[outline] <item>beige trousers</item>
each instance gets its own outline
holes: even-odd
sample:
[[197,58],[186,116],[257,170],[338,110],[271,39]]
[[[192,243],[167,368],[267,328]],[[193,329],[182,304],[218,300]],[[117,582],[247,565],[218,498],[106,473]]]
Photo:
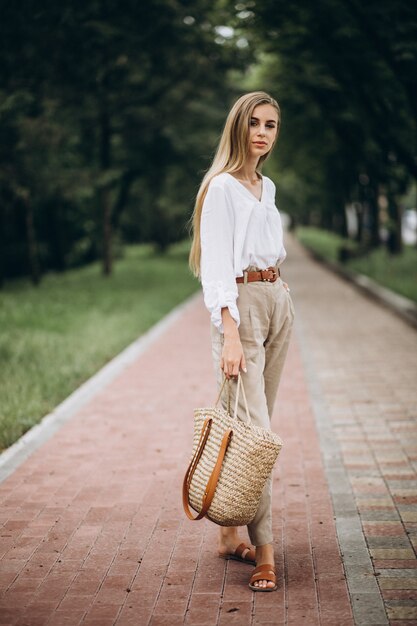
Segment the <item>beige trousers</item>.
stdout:
[[[247,373],[242,372],[242,378],[252,421],[257,425],[269,429],[273,408],[287,352],[294,318],[294,308],[290,295],[284,286],[281,277],[274,283],[262,282],[238,283],[239,296],[237,301],[240,317],[239,333],[246,361]],[[253,545],[258,546],[272,543],[272,509],[271,505],[272,487],[272,479],[270,476],[265,485],[258,510],[254,519],[248,526],[249,537]],[[212,323],[211,327],[212,351],[218,386],[223,381],[223,375],[220,365],[224,336]],[[247,419],[242,397],[239,397],[238,416],[243,420]],[[232,383],[231,388],[232,407],[234,402],[236,383]],[[226,409],[226,398],[223,398],[223,405]]]

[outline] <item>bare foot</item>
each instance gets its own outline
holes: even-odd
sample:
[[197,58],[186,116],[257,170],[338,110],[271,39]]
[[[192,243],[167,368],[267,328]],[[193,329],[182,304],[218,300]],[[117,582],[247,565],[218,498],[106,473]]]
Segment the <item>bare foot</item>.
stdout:
[[[219,545],[218,550],[220,556],[224,556],[231,555],[235,554],[236,549],[244,542],[239,538],[238,533],[238,527],[220,527]],[[253,558],[253,556],[249,554],[252,550],[249,545],[247,549],[243,551],[241,556],[244,561],[245,557],[250,563],[249,559]]]
[[[274,566],[275,562],[274,557],[274,552],[272,544],[264,544],[266,545],[256,547],[256,562],[257,566],[266,564]],[[253,583],[253,586],[263,588],[274,588],[275,584],[271,581],[261,579]]]

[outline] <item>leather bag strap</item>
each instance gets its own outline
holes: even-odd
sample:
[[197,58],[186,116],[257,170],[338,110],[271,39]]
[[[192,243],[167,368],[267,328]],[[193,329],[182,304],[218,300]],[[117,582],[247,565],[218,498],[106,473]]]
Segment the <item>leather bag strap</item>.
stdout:
[[[203,498],[201,511],[195,516],[190,509],[189,504],[189,490],[192,479],[199,461],[201,457],[208,439],[213,421],[211,418],[207,418],[204,422],[197,447],[183,480],[183,507],[186,514],[189,519],[195,521],[203,518],[206,514],[212,502],[217,485],[222,466],[223,460],[232,437],[233,433],[233,429],[227,429],[224,433],[216,462],[206,486]],[[241,376],[239,371],[237,384],[236,395],[234,410],[234,418],[237,419],[237,412],[239,393],[241,388],[248,422],[251,423],[251,419]],[[228,388],[228,413],[230,416],[230,382],[225,376],[215,404],[217,406],[226,383]]]
[[224,434],[215,465],[206,486],[203,498],[201,512],[194,516],[189,507],[189,489],[195,470],[203,452],[209,435],[213,419],[209,418],[204,422],[198,445],[194,455],[190,463],[184,478],[183,485],[183,506],[185,513],[189,519],[195,521],[203,518],[206,514],[212,502],[217,485],[223,461],[225,455],[233,433],[232,429],[227,429]]

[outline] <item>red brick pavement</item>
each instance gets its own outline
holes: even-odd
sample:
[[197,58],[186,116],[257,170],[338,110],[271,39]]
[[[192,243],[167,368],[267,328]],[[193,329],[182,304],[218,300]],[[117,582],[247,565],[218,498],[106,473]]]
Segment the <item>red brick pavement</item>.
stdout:
[[[332,452],[330,462],[342,466],[344,478],[336,491],[335,510],[341,512],[338,525],[345,533],[339,533],[339,539],[344,548],[345,567],[357,622],[362,626],[389,624],[396,626],[417,626],[417,606],[415,592],[417,588],[417,398],[416,390],[417,362],[417,337],[415,331],[389,311],[359,294],[356,289],[307,257],[301,247],[290,239],[290,253],[285,275],[290,277],[299,324],[298,331],[303,340],[302,346],[304,362],[311,361],[309,382],[315,378],[315,391],[319,390],[320,406],[324,417],[319,415],[317,422],[324,425],[326,433],[332,432]],[[363,554],[355,553],[350,534],[355,525],[347,523],[342,519],[345,512],[348,523],[353,518],[352,511],[346,508],[346,495],[351,489],[373,568],[362,569]],[[377,593],[373,593],[373,611],[369,591],[376,580],[385,604],[377,606]]]
[[215,396],[214,379],[210,357],[208,318],[200,296],[190,304],[181,317],[139,358],[83,408],[0,486],[0,519],[3,524],[0,540],[0,624],[10,626],[100,626],[227,625],[351,626],[353,619],[336,536],[332,508],[322,465],[321,455],[297,340],[293,336],[272,426],[286,442],[274,478],[274,511],[275,545],[279,579],[279,591],[267,594],[252,593],[247,586],[251,567],[218,559],[216,549],[217,528],[207,521],[189,522],[181,509],[180,486],[191,448],[193,407],[211,404]]

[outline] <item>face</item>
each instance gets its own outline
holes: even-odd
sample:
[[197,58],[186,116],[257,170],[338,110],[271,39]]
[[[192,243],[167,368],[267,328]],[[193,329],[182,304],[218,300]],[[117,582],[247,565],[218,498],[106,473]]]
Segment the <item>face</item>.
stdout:
[[278,114],[275,108],[269,104],[261,104],[254,108],[250,122],[249,135],[249,155],[258,158],[269,152],[273,145],[277,134],[278,124]]

